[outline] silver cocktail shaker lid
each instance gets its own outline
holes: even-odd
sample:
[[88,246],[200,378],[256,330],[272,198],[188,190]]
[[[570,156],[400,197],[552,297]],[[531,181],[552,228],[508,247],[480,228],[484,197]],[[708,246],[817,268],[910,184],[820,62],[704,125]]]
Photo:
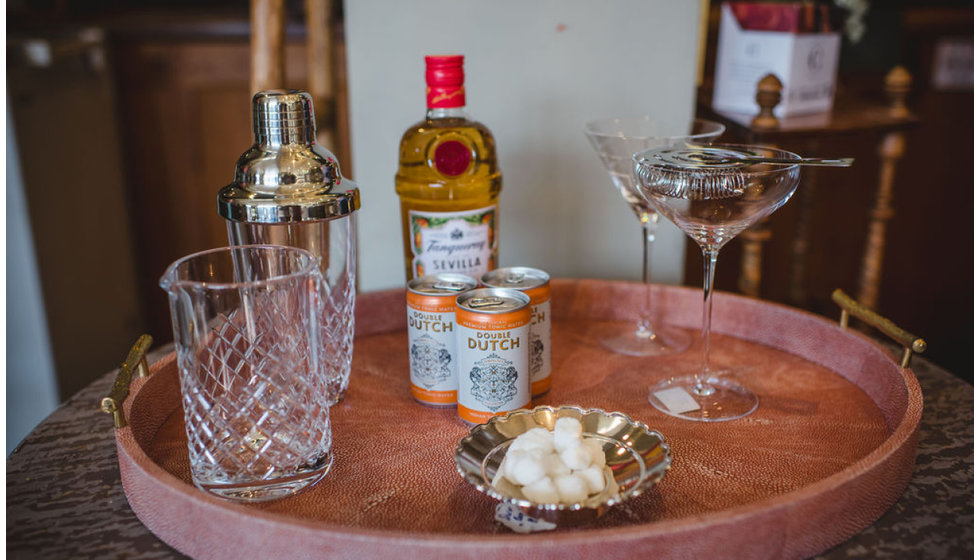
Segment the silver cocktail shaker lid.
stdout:
[[252,101],[255,143],[238,159],[234,182],[221,189],[218,195],[218,211],[223,218],[234,221],[270,224],[336,219],[352,213],[360,207],[359,191],[355,183],[343,177],[334,154],[316,142],[312,98],[308,93],[296,90],[269,90],[255,94]]

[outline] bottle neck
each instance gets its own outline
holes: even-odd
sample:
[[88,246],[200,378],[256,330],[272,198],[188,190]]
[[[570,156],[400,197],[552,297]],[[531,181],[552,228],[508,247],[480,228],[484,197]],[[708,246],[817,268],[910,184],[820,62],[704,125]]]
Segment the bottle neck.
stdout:
[[467,119],[468,115],[465,110],[465,106],[459,106],[461,107],[443,108],[427,108],[426,117],[427,120],[442,119]]

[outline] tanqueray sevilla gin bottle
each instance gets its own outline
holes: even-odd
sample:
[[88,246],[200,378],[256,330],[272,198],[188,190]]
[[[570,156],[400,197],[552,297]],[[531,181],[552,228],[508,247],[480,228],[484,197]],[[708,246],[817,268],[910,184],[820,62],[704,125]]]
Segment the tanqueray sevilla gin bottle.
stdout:
[[497,162],[494,139],[487,127],[470,119],[465,110],[463,55],[426,56],[427,111],[424,119],[407,129],[400,142],[399,165],[396,177],[396,191],[400,198],[406,280],[434,273],[462,273],[477,279],[497,266],[499,213],[498,200],[502,182]]

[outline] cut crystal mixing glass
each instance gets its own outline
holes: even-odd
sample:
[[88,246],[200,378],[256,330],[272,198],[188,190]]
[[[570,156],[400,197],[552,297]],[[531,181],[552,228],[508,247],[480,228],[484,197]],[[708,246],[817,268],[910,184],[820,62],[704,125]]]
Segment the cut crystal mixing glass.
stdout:
[[637,193],[633,175],[633,154],[643,150],[661,147],[683,145],[690,143],[703,144],[710,143],[724,132],[725,127],[719,123],[701,119],[696,119],[681,126],[668,124],[648,116],[599,119],[586,124],[585,132],[610,175],[612,181],[641,223],[643,240],[643,264],[642,279],[646,290],[637,322],[633,325],[620,325],[611,333],[604,335],[600,340],[604,347],[616,353],[638,356],[662,355],[682,351],[689,345],[690,339],[685,331],[660,323],[660,314],[652,314],[651,273],[650,252],[660,215]]
[[701,363],[687,375],[669,379],[653,386],[649,395],[650,404],[669,415],[698,421],[725,421],[748,415],[758,407],[758,398],[754,393],[710,366],[711,308],[715,265],[721,247],[746,228],[769,215],[788,201],[798,186],[800,164],[751,163],[739,160],[739,155],[745,155],[798,160],[800,156],[782,150],[751,146],[716,145],[708,147],[671,147],[642,151],[634,156],[634,172],[639,192],[650,205],[674,223],[701,247],[704,258],[704,285],[702,331],[703,352]]
[[288,496],[322,479],[332,464],[329,412],[330,375],[321,365],[320,311],[322,290],[318,259],[306,251],[291,247],[254,245],[217,249],[189,255],[173,263],[160,280],[160,286],[168,292],[178,364],[192,481],[201,489],[226,498],[247,501],[262,501]]

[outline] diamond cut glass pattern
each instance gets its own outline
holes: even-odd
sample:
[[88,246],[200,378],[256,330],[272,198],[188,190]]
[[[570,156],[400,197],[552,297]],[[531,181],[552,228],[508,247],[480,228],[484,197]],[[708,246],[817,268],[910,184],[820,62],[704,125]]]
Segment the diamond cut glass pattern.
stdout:
[[353,241],[355,226],[352,216],[324,222],[316,222],[285,224],[271,224],[229,223],[229,238],[232,245],[244,245],[248,242],[292,246],[304,249],[319,257],[319,267],[322,278],[320,332],[322,339],[322,355],[321,366],[327,370],[329,379],[328,391],[330,403],[334,404],[343,399],[349,384],[350,366],[353,351],[356,255]]
[[[173,265],[160,283],[169,292],[173,314],[192,478],[196,486],[222,496],[251,502],[286,496],[321,479],[331,465],[331,435],[329,419],[332,371],[323,367],[323,339],[320,332],[323,285],[315,257],[304,251],[287,247],[249,246],[195,254]],[[208,278],[197,277],[205,270]]]
[[[355,289],[355,264],[356,260],[353,243],[347,242],[348,236],[334,233],[330,240],[331,248],[328,262],[321,262],[324,290],[321,317],[321,330],[323,357],[323,365],[328,371],[329,382],[328,393],[332,405],[342,399],[346,392],[349,384],[353,352]],[[339,223],[332,229],[339,230],[343,227],[347,229],[353,226],[348,219],[344,223]],[[343,254],[347,258],[340,258]]]

